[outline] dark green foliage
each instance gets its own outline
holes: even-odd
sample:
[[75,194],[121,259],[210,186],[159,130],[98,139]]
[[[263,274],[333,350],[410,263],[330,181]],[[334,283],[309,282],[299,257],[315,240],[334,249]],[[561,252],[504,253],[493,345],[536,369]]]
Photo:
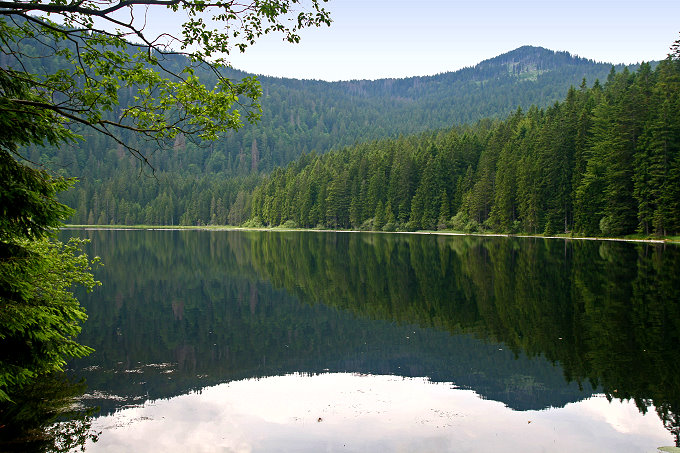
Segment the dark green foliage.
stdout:
[[0,346],[0,400],[11,398],[13,391],[40,376],[55,371],[61,371],[67,357],[82,357],[92,350],[74,341],[80,330],[80,325],[86,318],[85,312],[71,292],[72,286],[79,285],[90,289],[96,284],[90,271],[91,264],[86,255],[82,253],[82,241],[74,241],[67,244],[44,239],[31,241],[16,239],[9,242],[0,242]]
[[61,220],[66,218],[74,212],[70,209],[56,200],[56,194],[70,187],[70,182],[61,178],[51,178],[46,172],[33,169],[25,165],[19,164],[6,149],[0,148],[0,193],[2,197],[0,204],[0,241],[6,242],[14,238],[39,239],[47,235],[51,229],[61,225]]
[[647,233],[667,234],[680,229],[680,219],[678,215],[680,202],[680,188],[678,182],[679,171],[680,147],[680,77],[677,70],[678,60],[663,63],[655,73],[656,82],[651,89],[651,102],[657,107],[650,113],[647,125],[640,137],[635,154],[634,187],[634,195],[639,205],[638,218],[640,231]]
[[[256,178],[311,152],[320,153],[378,139],[450,127],[454,124],[473,123],[485,117],[503,118],[521,106],[527,110],[532,104],[547,106],[562,98],[570,85],[577,84],[585,77],[590,81],[606,77],[610,66],[540,48],[524,47],[470,68],[434,76],[370,81],[323,82],[260,77],[263,94],[259,100],[264,111],[258,125],[246,125],[240,130],[226,133],[213,143],[197,142],[180,134],[160,152],[131,133],[122,132],[121,137],[126,144],[143,151],[156,172],[157,180],[140,174],[139,161],[133,158],[118,144],[109,139],[83,131],[84,142],[73,145],[26,150],[27,157],[62,174],[76,177],[82,182],[59,198],[77,211],[68,222],[79,224],[223,224],[243,221],[239,215],[227,219],[239,192],[251,193]],[[400,223],[407,223],[411,215],[411,199],[415,193],[412,178],[413,162],[397,160],[394,165],[404,183],[381,189],[404,192],[398,197],[403,203],[393,205],[393,212]],[[358,185],[349,188],[371,201],[351,211],[363,218],[373,218],[377,202],[373,197],[376,188]],[[123,89],[117,94],[121,107],[134,103],[135,90]],[[447,189],[447,196],[458,198],[448,207],[452,216],[462,204],[462,191]],[[176,73],[182,70],[182,58],[173,57],[163,63]],[[196,73],[209,87],[215,83],[215,76],[197,67]],[[233,81],[248,77],[245,73],[225,68],[224,75]],[[325,208],[304,214],[311,219],[329,214]],[[48,72],[60,68],[56,61],[46,60],[42,62]],[[476,199],[483,205],[480,217],[488,216],[489,200]],[[479,142],[469,143],[461,162],[467,159]],[[241,204],[239,210],[246,219],[250,216],[248,204]],[[210,193],[201,197],[192,195],[197,190]]]
[[[45,142],[54,143],[65,140],[71,135],[53,122],[50,114],[41,115],[34,112],[10,113],[12,127],[0,127],[0,401],[11,399],[13,393],[39,376],[62,369],[66,357],[86,355],[91,349],[80,345],[74,340],[86,315],[71,292],[72,285],[82,285],[91,289],[95,284],[90,269],[91,263],[81,250],[82,242],[76,241],[65,244],[48,238],[73,211],[56,200],[56,194],[70,186],[70,181],[58,177],[54,178],[44,171],[34,169],[15,159],[17,146],[27,144],[40,145]],[[0,103],[7,96],[30,96],[25,86],[0,77]]]
[[6,402],[0,403],[0,450],[6,453],[11,452],[51,453],[62,452],[84,451],[84,445],[88,440],[96,442],[99,435],[91,429],[91,415],[95,410],[74,406],[73,401],[84,393],[86,389],[85,382],[73,383],[60,373],[55,373],[43,377],[26,386],[13,395],[13,403]]
[[[580,89],[569,89],[566,100],[543,110],[533,107],[525,112],[519,109],[504,121],[480,122],[476,126],[370,143],[322,155],[309,155],[268,177],[253,191],[252,214],[268,225],[277,225],[289,219],[302,226],[357,227],[378,230],[387,222],[385,208],[389,203],[394,215],[394,228],[411,230],[451,228],[470,232],[483,228],[499,232],[556,233],[619,236],[641,232],[667,235],[680,234],[680,61],[669,58],[653,69],[644,63],[636,73],[611,71],[604,89],[597,81],[590,90],[583,82]],[[309,211],[319,213],[311,220],[300,214]],[[330,193],[319,199],[318,194],[325,189]],[[296,204],[305,199],[304,207]]]
[[[389,223],[388,230],[407,223],[414,228],[436,229],[440,223],[448,221],[453,201],[446,189],[463,177],[469,165],[465,151],[470,142],[482,139],[465,135],[465,140],[456,132],[427,134],[416,137],[380,141],[324,155],[304,156],[305,167],[299,169],[299,163],[293,163],[285,170],[274,171],[253,193],[252,215],[258,217],[266,224],[275,226],[289,219],[304,227],[314,227],[319,223],[327,227],[356,228],[379,230]],[[326,187],[326,196],[319,196]],[[447,159],[446,152],[453,160]]]

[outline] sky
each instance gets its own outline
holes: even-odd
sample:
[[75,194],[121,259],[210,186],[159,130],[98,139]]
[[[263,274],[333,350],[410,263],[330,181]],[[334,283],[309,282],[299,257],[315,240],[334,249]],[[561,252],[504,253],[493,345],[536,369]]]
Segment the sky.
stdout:
[[243,54],[235,50],[228,58],[233,67],[261,75],[334,81],[338,80],[396,78],[434,74],[462,69],[527,44],[562,51],[601,62],[629,64],[666,58],[672,43],[680,37],[680,0],[577,0],[563,1],[540,0],[329,0],[325,7],[330,11],[333,22],[331,26],[304,30],[300,44],[285,43],[279,35],[263,37]]

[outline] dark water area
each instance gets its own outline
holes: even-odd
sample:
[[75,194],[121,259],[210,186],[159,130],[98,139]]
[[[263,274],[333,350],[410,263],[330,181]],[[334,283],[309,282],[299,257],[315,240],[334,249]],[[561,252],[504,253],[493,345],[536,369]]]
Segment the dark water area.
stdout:
[[[86,379],[81,404],[100,408],[92,426],[100,430],[99,442],[87,444],[88,451],[148,450],[144,439],[167,439],[162,449],[192,451],[362,451],[379,450],[489,451],[504,447],[514,451],[539,451],[561,445],[556,451],[655,451],[659,447],[678,444],[680,400],[680,247],[666,245],[589,241],[393,234],[298,232],[194,231],[110,231],[72,230],[62,234],[90,238],[89,253],[100,256],[104,265],[95,272],[103,286],[79,298],[90,316],[78,340],[96,350],[91,356],[68,363],[68,376]],[[408,395],[421,395],[412,401],[402,401]],[[489,432],[501,437],[491,442]]]

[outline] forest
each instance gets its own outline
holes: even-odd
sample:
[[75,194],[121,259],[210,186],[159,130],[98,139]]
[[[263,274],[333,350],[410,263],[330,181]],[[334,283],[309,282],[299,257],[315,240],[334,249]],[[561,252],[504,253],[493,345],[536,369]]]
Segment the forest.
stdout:
[[[579,85],[584,78],[590,83],[607,77],[611,65],[576,57],[567,53],[526,46],[462,70],[426,77],[369,81],[330,82],[258,77],[263,92],[260,100],[263,110],[261,122],[222,135],[216,142],[197,142],[182,134],[158,149],[132,135],[123,137],[126,142],[141,150],[149,160],[150,166],[145,166],[109,138],[83,131],[84,141],[47,148],[33,147],[25,152],[30,161],[41,163],[62,175],[79,178],[79,182],[59,199],[77,210],[68,222],[76,224],[241,225],[249,216],[250,195],[263,176],[305,154],[326,152],[390,137],[394,138],[449,128],[456,124],[473,124],[485,118],[506,118],[520,106],[527,110],[533,105],[546,107],[563,98],[571,85]],[[119,93],[121,106],[131,102],[136,92],[125,89]],[[209,86],[213,81],[209,72],[196,68],[202,82]],[[178,72],[184,61],[176,57],[164,63]],[[229,77],[239,79],[250,75],[231,69],[224,69]],[[58,62],[50,60],[42,63],[55,65],[51,70],[59,69]]]
[[680,234],[680,59],[670,57],[654,67],[645,63],[636,71],[612,69],[605,82],[570,88],[564,100],[545,108],[518,109],[504,120],[482,120],[475,125],[362,144],[322,155],[311,153],[266,177],[252,192],[249,225],[334,228],[394,231],[434,230],[481,231],[540,234],[572,233],[593,236],[623,236],[637,233],[666,236]]
[[[593,236],[619,236],[633,234],[670,236],[680,232],[680,139],[678,57],[628,68],[609,65],[537,47],[525,46],[472,67],[427,77],[331,82],[260,77],[263,114],[259,122],[225,133],[212,143],[180,134],[160,146],[130,134],[121,138],[143,156],[142,161],[108,136],[81,131],[84,140],[55,146],[30,146],[22,152],[29,161],[42,164],[60,176],[78,178],[78,184],[60,196],[60,201],[76,210],[67,223],[95,225],[217,225],[385,230],[444,230],[540,234],[572,233]],[[163,64],[177,73],[187,63],[182,56],[167,56]],[[57,58],[37,62],[48,72],[58,72],[64,63]],[[118,92],[121,106],[130,104],[138,93],[132,88]],[[214,83],[215,75],[200,67],[195,70],[207,87]],[[229,78],[246,79],[251,75],[226,67]]]

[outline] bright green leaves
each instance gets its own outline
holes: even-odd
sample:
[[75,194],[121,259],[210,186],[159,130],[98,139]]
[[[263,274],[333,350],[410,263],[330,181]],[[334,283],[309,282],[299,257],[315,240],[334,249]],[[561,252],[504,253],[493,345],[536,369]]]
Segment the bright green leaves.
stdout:
[[10,398],[13,390],[27,383],[38,376],[63,369],[66,357],[81,357],[91,353],[91,349],[74,341],[81,329],[80,325],[86,318],[86,314],[71,292],[74,286],[82,286],[91,291],[99,283],[94,280],[91,270],[96,260],[90,261],[82,251],[83,241],[73,239],[66,244],[45,239],[35,241],[21,240],[0,243],[0,341],[2,348],[0,355],[0,401]]
[[[84,124],[111,138],[145,160],[143,152],[126,142],[132,133],[161,147],[178,134],[194,135],[201,139],[215,140],[222,132],[243,127],[244,121],[257,122],[262,114],[258,100],[262,92],[255,78],[231,81],[223,75],[224,57],[235,47],[243,51],[262,35],[277,32],[290,42],[298,42],[301,28],[331,24],[329,14],[321,5],[327,0],[254,0],[244,3],[196,0],[176,2],[158,0],[108,1],[104,2],[53,0],[45,3],[21,2],[0,11],[0,20],[1,52],[8,56],[10,69],[0,69],[4,77],[20,79],[31,87],[22,100],[8,99],[0,93],[0,112],[13,111],[11,101],[18,102],[23,112],[39,115],[49,112],[55,126],[76,123]],[[169,30],[161,36],[149,36],[141,16],[153,13],[154,7],[167,7],[174,13],[184,13],[188,18],[179,30]],[[202,65],[211,68],[216,77],[211,88],[198,81],[192,69]],[[121,107],[120,95],[123,90],[129,90],[135,102]],[[35,97],[30,103],[25,97]]]
[[10,70],[0,70],[0,132],[0,146],[8,148],[21,145],[49,143],[54,144],[77,138],[76,134],[60,126],[60,121],[54,111],[39,107],[44,101],[44,97],[41,93],[31,89],[31,80],[23,74]]

